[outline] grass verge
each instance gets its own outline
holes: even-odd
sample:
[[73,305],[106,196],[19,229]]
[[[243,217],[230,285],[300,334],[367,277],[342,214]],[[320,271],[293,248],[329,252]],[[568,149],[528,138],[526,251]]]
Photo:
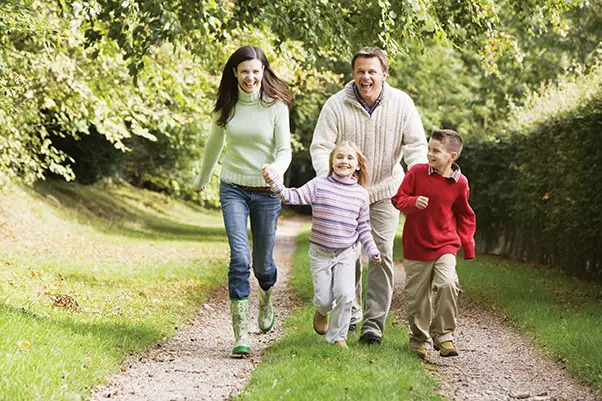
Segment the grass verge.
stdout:
[[160,195],[123,186],[84,186],[62,183],[45,183],[32,190],[14,186],[0,195],[0,318],[0,400],[78,400],[86,397],[94,385],[118,369],[127,354],[145,349],[172,334],[196,313],[198,306],[211,291],[226,282],[228,247],[220,215],[183,202],[174,201]]
[[381,346],[361,346],[354,335],[348,338],[349,349],[341,349],[325,342],[324,338],[313,332],[312,321],[314,310],[311,301],[313,294],[308,257],[308,236],[306,232],[299,237],[290,283],[301,306],[285,323],[285,334],[279,342],[267,350],[244,392],[239,396],[238,400],[385,400],[441,400],[434,390],[436,384],[430,375],[425,373],[423,363],[412,354],[408,346],[406,329],[390,321],[387,324],[386,335]]

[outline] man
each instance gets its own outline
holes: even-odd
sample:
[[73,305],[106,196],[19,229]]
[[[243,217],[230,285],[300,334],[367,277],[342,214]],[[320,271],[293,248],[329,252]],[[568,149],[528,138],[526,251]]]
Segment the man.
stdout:
[[[427,144],[421,120],[412,100],[407,94],[390,86],[385,80],[388,74],[388,63],[385,53],[377,48],[362,48],[354,56],[351,63],[354,78],[342,90],[328,99],[322,109],[314,133],[310,150],[313,166],[318,176],[325,176],[328,172],[329,153],[337,143],[348,140],[357,144],[368,160],[371,230],[382,259],[382,264],[368,263],[364,320],[359,341],[364,344],[380,344],[384,330],[384,324],[391,304],[393,288],[393,244],[399,220],[399,211],[392,205],[391,198],[397,191],[405,173],[400,163],[403,156],[408,168],[418,163],[427,163]],[[354,329],[362,318],[361,301],[361,261],[356,262],[356,297],[353,307],[350,330]]]

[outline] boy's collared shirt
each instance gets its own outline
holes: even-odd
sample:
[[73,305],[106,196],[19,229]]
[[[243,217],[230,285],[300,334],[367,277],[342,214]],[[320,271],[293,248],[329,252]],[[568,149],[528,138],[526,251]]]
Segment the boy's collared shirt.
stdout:
[[372,107],[368,106],[366,102],[360,96],[355,83],[353,83],[353,88],[356,98],[362,107],[371,115],[376,108],[381,102],[383,98],[384,85],[375,103]]
[[[409,260],[424,261],[434,260],[447,253],[456,254],[459,249],[463,247],[465,259],[473,259],[475,252],[474,234],[476,229],[476,217],[468,202],[470,192],[468,181],[462,173],[457,182],[451,177],[444,177],[437,173],[433,174],[428,164],[416,164],[408,171],[397,193],[392,199],[394,206],[403,212],[406,216],[402,238],[404,257]],[[415,204],[420,195],[429,198],[428,207],[420,210]],[[459,167],[453,171],[459,172]]]
[[[458,164],[454,162],[453,164],[452,162],[451,168],[452,172],[450,177],[446,177],[452,179],[457,183],[461,177],[461,173],[460,168]],[[435,174],[439,175],[439,173],[437,170],[430,166],[428,166],[428,175]]]

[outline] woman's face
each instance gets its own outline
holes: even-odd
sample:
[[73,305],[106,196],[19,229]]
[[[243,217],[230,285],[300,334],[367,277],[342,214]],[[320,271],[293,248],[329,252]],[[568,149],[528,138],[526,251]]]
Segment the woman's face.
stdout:
[[254,92],[260,87],[263,75],[264,67],[261,61],[257,59],[252,59],[239,63],[234,72],[234,74],[237,79],[239,85],[245,92],[250,93]]

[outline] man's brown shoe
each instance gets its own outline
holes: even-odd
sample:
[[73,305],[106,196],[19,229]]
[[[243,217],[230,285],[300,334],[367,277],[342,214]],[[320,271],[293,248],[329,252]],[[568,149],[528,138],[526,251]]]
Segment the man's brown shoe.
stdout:
[[314,315],[314,319],[313,323],[314,329],[318,334],[323,335],[327,332],[329,324],[328,320],[328,316],[323,316],[320,312],[316,310]]

